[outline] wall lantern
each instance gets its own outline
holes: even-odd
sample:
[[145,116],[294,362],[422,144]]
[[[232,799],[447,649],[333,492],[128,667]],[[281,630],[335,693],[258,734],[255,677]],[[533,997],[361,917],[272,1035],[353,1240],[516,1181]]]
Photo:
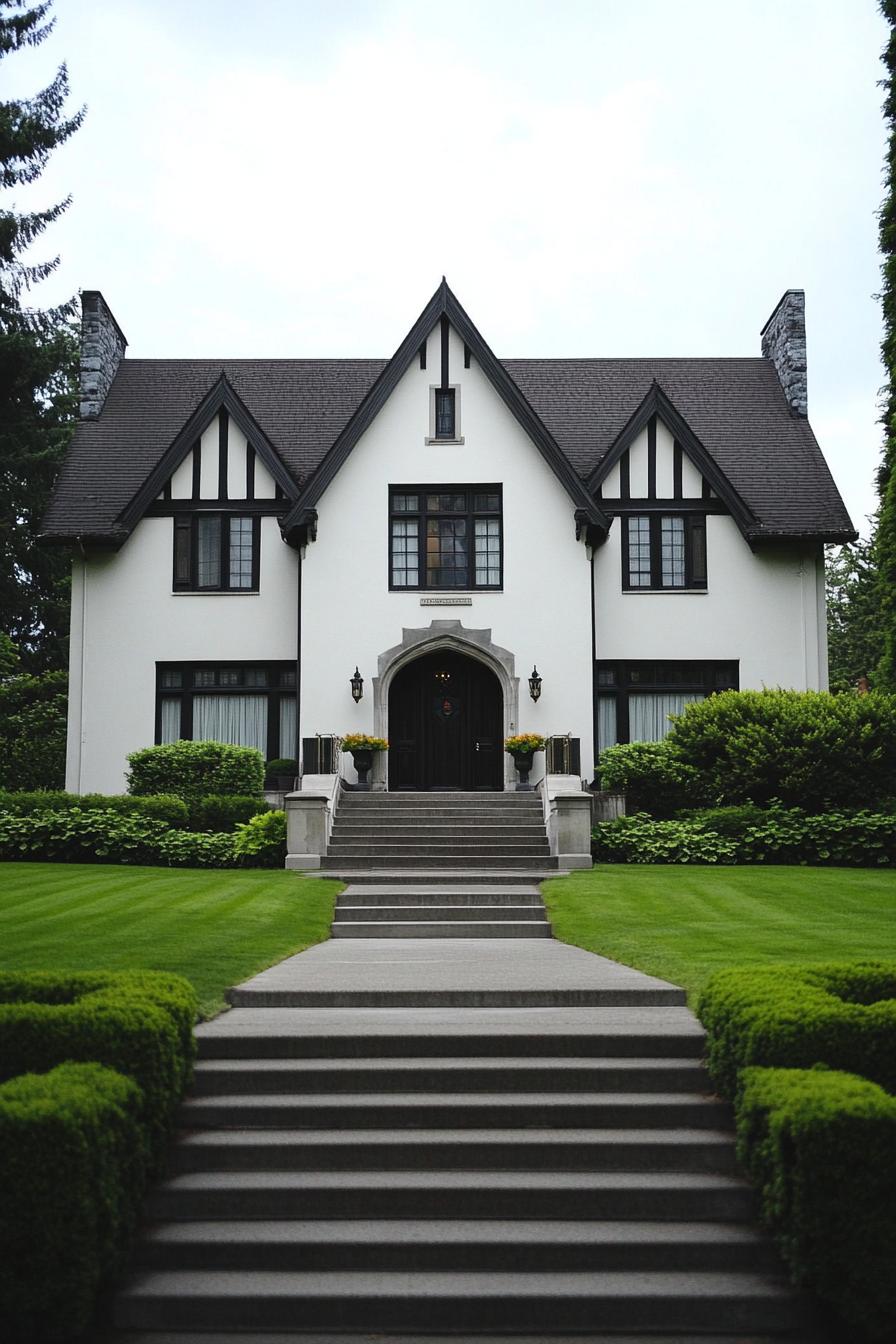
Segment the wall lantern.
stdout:
[[363,698],[363,679],[359,672],[357,664],[354,674],[350,679],[352,699],[357,703]]
[[530,695],[533,701],[537,701],[540,697],[542,684],[542,677],[538,674],[536,666],[533,666],[533,671],[528,682]]

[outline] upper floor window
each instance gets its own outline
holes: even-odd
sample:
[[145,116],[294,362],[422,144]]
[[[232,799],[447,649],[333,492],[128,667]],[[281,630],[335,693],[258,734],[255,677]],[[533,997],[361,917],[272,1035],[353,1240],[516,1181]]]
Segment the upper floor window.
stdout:
[[394,589],[499,589],[502,584],[502,497],[500,485],[467,487],[393,487],[390,491],[390,587]]
[[454,439],[456,430],[455,405],[455,389],[435,389],[435,438]]
[[703,590],[707,587],[706,542],[706,520],[703,514],[642,514],[625,516],[622,521],[623,573],[623,588],[629,591]]
[[201,512],[192,514],[176,514],[174,518],[174,567],[173,586],[176,591],[239,592],[257,592],[259,584],[260,519],[256,517]]

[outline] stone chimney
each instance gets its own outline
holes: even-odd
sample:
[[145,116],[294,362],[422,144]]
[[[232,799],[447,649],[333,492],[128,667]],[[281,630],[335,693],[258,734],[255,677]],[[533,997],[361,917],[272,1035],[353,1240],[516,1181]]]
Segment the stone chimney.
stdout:
[[787,290],[782,297],[762,330],[761,337],[762,357],[772,360],[793,416],[807,417],[807,374],[805,312],[805,294],[803,290]]
[[82,419],[99,418],[110,387],[127,347],[127,341],[100,292],[85,290],[81,294],[82,312],[80,364],[80,414]]

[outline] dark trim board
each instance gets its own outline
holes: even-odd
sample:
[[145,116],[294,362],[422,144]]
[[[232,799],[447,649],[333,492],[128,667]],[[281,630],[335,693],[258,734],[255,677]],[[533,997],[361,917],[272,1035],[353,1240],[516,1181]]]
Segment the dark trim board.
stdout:
[[201,512],[222,512],[235,515],[271,516],[282,516],[288,506],[288,501],[274,499],[256,500],[237,500],[225,499],[191,499],[159,500],[146,509],[145,516],[150,517],[168,516]]

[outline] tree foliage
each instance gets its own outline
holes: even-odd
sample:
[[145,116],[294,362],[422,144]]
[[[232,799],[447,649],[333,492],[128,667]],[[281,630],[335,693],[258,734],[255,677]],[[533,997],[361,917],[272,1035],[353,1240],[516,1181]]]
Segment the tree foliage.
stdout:
[[872,685],[876,685],[876,669],[883,652],[879,612],[879,595],[873,542],[859,538],[857,542],[839,547],[829,547],[826,559],[826,588],[828,625],[830,690],[837,692],[854,691],[860,677],[868,677]]
[[885,179],[886,191],[880,212],[879,241],[883,260],[881,297],[884,332],[881,349],[886,375],[883,415],[885,435],[882,459],[878,474],[878,488],[881,504],[875,540],[875,554],[882,647],[877,669],[877,684],[883,689],[896,691],[896,0],[881,0],[881,11],[891,27],[883,58],[886,74],[883,86],[885,90],[884,113],[889,132]]
[[[0,604],[4,630],[18,648],[24,669],[34,673],[65,666],[68,622],[68,559],[63,554],[40,549],[37,539],[53,482],[75,423],[77,410],[77,342],[73,323],[75,300],[43,310],[25,303],[32,288],[56,269],[59,257],[33,261],[29,248],[69,205],[71,197],[42,209],[22,212],[13,203],[0,209]],[[8,191],[30,187],[40,177],[54,148],[65,142],[82,123],[84,109],[68,117],[63,109],[69,92],[66,67],[62,63],[50,84],[31,98],[0,100],[0,186]],[[22,0],[0,0],[0,58],[43,41],[52,31],[51,0],[28,8]]]

